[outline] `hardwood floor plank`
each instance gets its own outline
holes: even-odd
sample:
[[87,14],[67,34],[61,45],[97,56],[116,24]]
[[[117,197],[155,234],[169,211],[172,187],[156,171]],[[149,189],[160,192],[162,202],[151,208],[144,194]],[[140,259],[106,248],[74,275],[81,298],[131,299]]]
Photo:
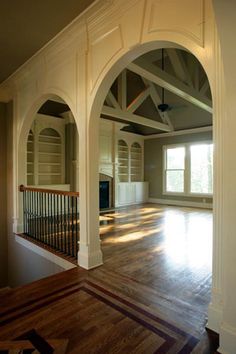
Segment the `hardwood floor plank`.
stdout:
[[207,310],[210,299],[211,279],[212,211],[145,204],[103,214],[100,227],[104,260],[104,266],[88,271],[76,268],[10,291],[6,296],[2,295],[0,305],[0,340],[13,340],[33,327],[44,339],[57,339],[68,340],[67,353],[102,353],[128,353],[151,353],[170,354],[184,353],[205,354],[214,353],[217,347],[217,337],[209,336],[205,330]]

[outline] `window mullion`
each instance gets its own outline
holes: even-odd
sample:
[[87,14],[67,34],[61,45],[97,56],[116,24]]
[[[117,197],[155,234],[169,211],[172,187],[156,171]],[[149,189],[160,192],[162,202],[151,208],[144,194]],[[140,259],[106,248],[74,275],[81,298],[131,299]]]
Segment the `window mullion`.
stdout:
[[184,193],[186,194],[190,194],[191,182],[191,164],[190,149],[190,145],[186,145],[185,148],[185,165],[184,182]]

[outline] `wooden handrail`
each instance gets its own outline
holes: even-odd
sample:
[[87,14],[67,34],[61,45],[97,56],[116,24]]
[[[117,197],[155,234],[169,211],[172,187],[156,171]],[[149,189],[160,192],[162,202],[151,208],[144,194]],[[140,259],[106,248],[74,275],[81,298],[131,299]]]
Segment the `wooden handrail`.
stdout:
[[19,186],[19,190],[20,192],[29,191],[34,192],[47,193],[59,195],[69,196],[74,197],[79,197],[79,192],[64,191],[58,190],[54,190],[42,188],[29,187],[23,186],[25,185],[21,185]]

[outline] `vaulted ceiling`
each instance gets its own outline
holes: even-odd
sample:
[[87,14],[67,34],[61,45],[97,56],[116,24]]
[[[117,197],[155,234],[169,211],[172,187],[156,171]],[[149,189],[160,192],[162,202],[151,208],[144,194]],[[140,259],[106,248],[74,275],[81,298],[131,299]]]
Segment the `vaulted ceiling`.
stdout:
[[142,135],[146,135],[190,129],[207,127],[211,127],[212,123],[212,99],[208,79],[199,61],[189,52],[179,49],[170,48],[168,49],[161,49],[149,52],[128,65],[126,69],[122,72],[114,82],[109,91],[102,110],[101,117],[111,120],[121,122],[125,124],[123,130],[137,133]]
[[96,0],[19,0],[2,0],[0,4],[0,77],[0,83],[8,77],[15,71],[34,54],[39,50],[59,32]]

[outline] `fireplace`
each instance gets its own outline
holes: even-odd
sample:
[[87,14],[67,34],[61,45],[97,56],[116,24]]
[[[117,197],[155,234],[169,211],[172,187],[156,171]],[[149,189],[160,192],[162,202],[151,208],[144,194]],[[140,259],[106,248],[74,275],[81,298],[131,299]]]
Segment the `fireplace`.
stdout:
[[110,176],[100,173],[99,176],[99,205],[100,209],[111,208],[113,205],[113,199],[114,201],[113,192],[113,178]]
[[100,181],[99,184],[99,205],[100,209],[110,208],[109,207],[109,181]]

